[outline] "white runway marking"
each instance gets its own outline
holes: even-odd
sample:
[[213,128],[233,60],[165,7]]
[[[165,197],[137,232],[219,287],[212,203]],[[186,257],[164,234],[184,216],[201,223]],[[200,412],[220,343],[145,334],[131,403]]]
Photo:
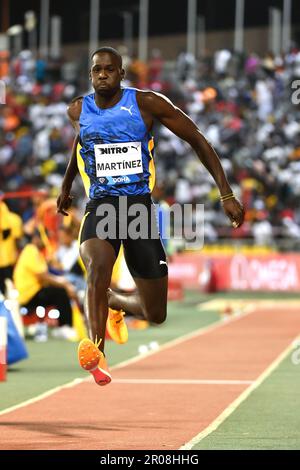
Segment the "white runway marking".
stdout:
[[255,381],[249,380],[229,380],[207,379],[147,379],[127,378],[125,379],[114,379],[112,383],[117,384],[159,384],[190,385],[246,385],[251,384]]
[[[162,345],[158,349],[150,351],[142,355],[137,355],[130,359],[121,362],[110,368],[110,370],[115,370],[140,361],[148,357],[182,343],[188,340],[211,332],[219,328],[227,326],[239,320],[252,313],[252,310],[239,316],[233,317],[229,319],[225,322],[221,320],[215,322],[207,327],[203,327],[197,330],[170,341]],[[49,390],[37,396],[13,406],[0,411],[0,416],[30,405],[46,398],[66,388],[74,387],[79,384],[86,381],[94,381],[90,374],[87,378],[78,378],[68,383]],[[114,383],[115,379],[111,382]]]
[[203,439],[216,430],[217,430],[222,423],[239,407],[241,403],[245,401],[253,391],[259,387],[265,379],[269,377],[271,374],[288,355],[289,355],[293,348],[293,341],[265,370],[258,378],[221,413],[211,424],[197,435],[191,440],[181,447],[180,446],[180,450],[191,450],[195,445],[200,443]]

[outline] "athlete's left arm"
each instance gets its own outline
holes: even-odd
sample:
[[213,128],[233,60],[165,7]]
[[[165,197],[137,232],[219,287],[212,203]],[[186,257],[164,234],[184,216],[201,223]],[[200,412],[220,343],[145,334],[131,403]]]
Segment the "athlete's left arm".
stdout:
[[[189,143],[192,147],[200,160],[213,177],[219,189],[221,195],[225,195],[232,192],[219,158],[212,146],[206,139],[194,122],[180,109],[175,106],[169,99],[162,95],[152,92],[141,92],[140,102],[143,110],[159,121],[179,137]],[[233,198],[223,203],[223,207],[226,214],[232,222],[236,222],[239,227],[244,222],[244,211],[243,207],[237,199]]]

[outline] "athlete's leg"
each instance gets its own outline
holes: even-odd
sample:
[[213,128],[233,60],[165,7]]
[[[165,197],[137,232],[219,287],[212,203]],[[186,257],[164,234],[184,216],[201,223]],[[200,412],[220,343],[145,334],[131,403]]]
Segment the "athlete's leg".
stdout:
[[140,202],[147,210],[147,219],[145,223],[148,227],[149,232],[147,237],[141,237],[133,238],[129,236],[123,240],[124,254],[128,268],[136,284],[138,292],[131,295],[125,295],[108,290],[109,302],[109,306],[117,310],[122,309],[131,313],[137,317],[144,318],[153,323],[161,323],[166,319],[167,305],[168,272],[166,256],[158,231],[154,207],[152,203],[149,194],[131,202]]
[[166,256],[161,240],[158,236],[157,238],[153,238],[133,240],[129,238],[123,241],[124,249],[124,253],[127,265],[136,284],[138,292],[131,295],[122,294],[112,291],[108,291],[109,301],[111,308],[127,310],[135,316],[139,318],[144,318],[153,323],[161,323],[166,319],[167,305],[168,275]]
[[85,314],[87,319],[90,338],[93,340],[102,338],[99,348],[103,352],[104,345],[106,326],[108,311],[108,303],[107,290],[110,286],[112,271],[116,258],[116,252],[112,245],[107,241],[93,238],[83,242],[80,247],[80,254],[86,269],[87,277],[87,286],[85,302]]
[[108,291],[109,305],[112,308],[117,310],[122,309],[131,313],[136,317],[146,319],[152,323],[159,324],[165,321],[167,312],[167,301],[168,279],[168,275],[161,278],[151,279],[134,278],[138,291],[137,293],[127,294],[120,293],[110,290]]
[[137,290],[129,293],[119,292],[112,289],[108,289],[108,304],[111,309],[118,310],[123,310],[127,313],[132,314],[135,318],[144,319],[146,318],[142,308],[141,303],[140,296]]
[[166,320],[167,312],[167,304],[168,282],[168,275],[161,278],[151,279],[133,278],[136,284],[140,295],[140,301],[145,315],[148,321],[157,324],[161,324]]

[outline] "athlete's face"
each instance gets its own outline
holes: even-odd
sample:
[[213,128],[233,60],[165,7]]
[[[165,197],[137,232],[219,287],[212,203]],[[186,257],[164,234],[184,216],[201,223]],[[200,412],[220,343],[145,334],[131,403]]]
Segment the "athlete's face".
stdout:
[[118,58],[114,54],[106,53],[99,53],[94,56],[92,66],[90,72],[90,78],[92,82],[93,87],[98,94],[103,95],[111,95],[120,88],[120,83],[124,76],[124,71],[121,67]]

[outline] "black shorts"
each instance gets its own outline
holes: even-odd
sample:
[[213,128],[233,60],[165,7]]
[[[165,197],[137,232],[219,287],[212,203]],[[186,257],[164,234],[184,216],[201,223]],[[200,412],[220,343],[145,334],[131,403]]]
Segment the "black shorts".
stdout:
[[[152,201],[150,194],[146,195],[142,195],[123,197],[110,196],[95,200],[91,200],[87,203],[85,215],[80,234],[79,240],[80,244],[87,240],[94,238],[104,239],[110,243],[114,249],[117,258],[122,242],[126,262],[132,277],[150,279],[165,277],[168,273],[166,255],[160,237],[156,215],[155,207]],[[140,206],[131,207],[137,204]]]

